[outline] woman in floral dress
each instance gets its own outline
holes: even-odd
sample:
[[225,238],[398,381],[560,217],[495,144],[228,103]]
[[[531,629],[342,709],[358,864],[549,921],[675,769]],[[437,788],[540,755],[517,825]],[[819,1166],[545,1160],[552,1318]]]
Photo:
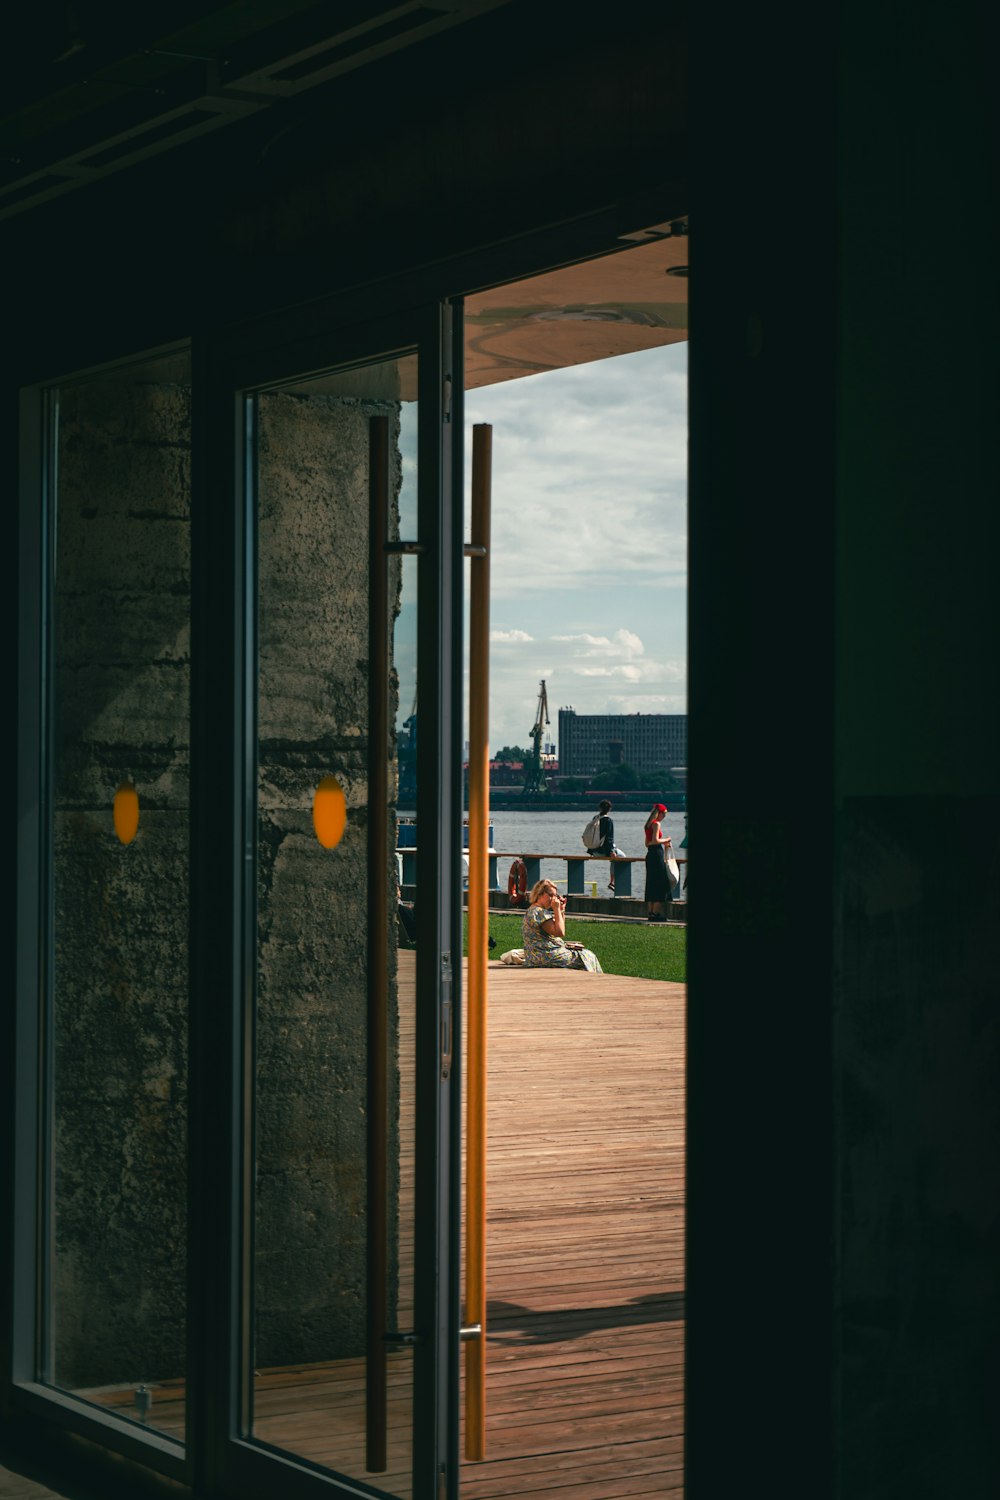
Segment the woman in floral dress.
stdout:
[[568,943],[565,938],[565,900],[551,881],[541,880],[534,885],[530,893],[529,906],[522,923],[526,967],[538,967],[583,969],[591,972],[602,973],[602,968],[595,954],[578,943]]

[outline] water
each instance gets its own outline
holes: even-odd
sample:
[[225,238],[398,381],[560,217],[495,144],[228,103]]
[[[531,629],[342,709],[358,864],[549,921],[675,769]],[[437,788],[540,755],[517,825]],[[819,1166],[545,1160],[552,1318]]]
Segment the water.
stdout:
[[[559,813],[514,809],[489,813],[493,826],[493,846],[498,854],[498,878],[502,891],[506,889],[511,860],[527,853],[586,853],[581,834],[597,808],[594,804],[594,810]],[[640,859],[645,858],[646,845],[642,830],[649,814],[612,808],[612,821],[615,825],[615,842],[624,853]],[[673,840],[673,854],[686,860],[690,850],[680,847],[687,829],[684,813],[668,812],[663,829]],[[544,878],[565,888],[567,869],[564,859],[542,859],[540,868]],[[607,865],[595,864],[592,879],[597,880],[598,895],[607,887]],[[633,864],[633,894],[642,895],[644,875],[641,868]],[[687,880],[687,867],[681,864],[681,884]],[[415,813],[400,812],[399,817],[414,817]]]
[[[535,811],[506,810],[493,813],[494,839],[492,844],[499,855],[515,856],[531,853],[554,854],[581,854],[586,852],[580,836],[592,813],[588,811]],[[611,810],[615,833],[615,842],[626,855],[642,858],[645,853],[643,829],[649,811]],[[673,853],[685,858],[689,851],[679,848],[686,832],[684,812],[668,811],[663,830],[673,840]],[[568,869],[563,861],[542,860],[541,876],[565,887]],[[501,888],[506,889],[510,858],[498,859],[498,875]],[[607,884],[607,865],[597,864],[593,878],[598,879],[598,892],[602,893]],[[633,892],[641,896],[644,877],[642,869],[633,865]],[[682,866],[682,884],[687,871]]]
[[[493,845],[498,854],[498,877],[500,888],[506,889],[511,858],[524,854],[577,855],[586,853],[581,837],[583,828],[597,809],[595,804],[592,811],[501,810],[491,814],[494,832]],[[643,828],[649,811],[613,810],[611,814],[615,832],[615,842],[625,854],[635,858],[643,858],[645,854]],[[665,833],[673,840],[673,854],[685,859],[690,851],[680,847],[686,832],[685,813],[670,810],[665,820]],[[566,889],[567,867],[563,860],[542,860],[541,875]],[[607,883],[607,865],[595,864],[593,878],[598,880],[598,893],[603,893]],[[633,894],[642,895],[644,873],[640,867],[633,866],[632,878]],[[681,866],[681,881],[686,881],[686,868]]]

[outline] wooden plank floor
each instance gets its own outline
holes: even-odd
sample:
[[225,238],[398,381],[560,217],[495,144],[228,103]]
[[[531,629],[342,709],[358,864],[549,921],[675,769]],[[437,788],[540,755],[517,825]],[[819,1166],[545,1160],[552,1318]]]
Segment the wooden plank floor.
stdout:
[[[683,1379],[684,985],[570,971],[515,970],[493,963],[489,975],[489,1087],[487,1460],[462,1466],[464,1500],[610,1500],[619,1496],[677,1496],[682,1493]],[[363,1478],[364,1370],[360,1360],[259,1372],[255,1385],[255,1434],[265,1441],[347,1474]],[[391,1357],[389,1468],[385,1476],[367,1478],[396,1496],[409,1497],[410,1356],[402,1352]],[[412,1111],[403,1108],[402,1246],[412,1245]],[[158,1387],[151,1418],[161,1431],[183,1431],[183,1385]],[[400,953],[400,996],[404,1030],[401,1066],[405,1078],[412,1039],[413,954]],[[410,1286],[405,1274],[400,1286],[400,1324],[406,1325]],[[105,1393],[96,1398],[128,1409],[132,1392]]]
[[575,1500],[677,1494],[682,1490],[683,1260],[683,985],[573,972],[512,970],[491,964],[489,998],[489,1050],[487,1462],[463,1465],[462,1492],[470,1500],[519,1495]]

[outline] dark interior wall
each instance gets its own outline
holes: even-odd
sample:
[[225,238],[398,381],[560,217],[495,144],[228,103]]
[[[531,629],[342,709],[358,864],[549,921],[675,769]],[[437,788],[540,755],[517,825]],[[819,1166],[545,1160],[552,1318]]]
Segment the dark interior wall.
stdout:
[[[685,1493],[689,1500],[712,1500],[745,1487],[753,1454],[767,1466],[767,1486],[780,1496],[829,1495],[834,1451],[831,1337],[834,1155],[830,1043],[833,945],[833,608],[835,244],[832,39],[823,20],[782,4],[729,14],[721,38],[708,11],[697,18],[692,39],[689,557],[689,820],[698,869],[698,918],[688,930],[687,1323]],[[769,794],[755,797],[747,777],[747,744],[763,733],[769,742]]]
[[838,791],[843,795],[977,795],[997,793],[998,708],[995,681],[997,614],[993,579],[1000,472],[995,434],[1000,382],[996,353],[1000,300],[995,261],[1000,223],[996,197],[997,115],[989,67],[991,35],[966,4],[928,45],[931,7],[918,6],[902,34],[889,16],[866,18],[863,49],[842,48],[842,87],[852,104],[841,112],[838,140],[839,337],[838,554]]
[[996,102],[991,67],[997,28],[968,4],[942,17],[925,4],[910,10],[904,28],[890,12],[849,5],[843,9],[838,144],[837,742],[838,934],[835,998],[838,1160],[838,1355],[839,1493],[848,1500],[882,1497],[993,1496],[1000,1490],[996,1413],[999,1399],[1000,1115],[995,1084],[1000,1056],[1000,784],[996,560],[1000,546],[997,411],[1000,401]]
[[[997,614],[991,574],[997,550],[997,120],[989,69],[996,28],[973,3],[941,15],[842,6],[839,21],[779,3],[732,22],[722,43],[699,16],[692,35],[691,610],[691,828],[699,849],[699,903],[713,919],[690,930],[689,1352],[686,1491],[694,1500],[732,1490],[762,1440],[775,1492],[867,1500],[997,1493],[997,1111],[998,885]],[[776,748],[778,792],[764,808],[743,797],[736,726],[764,713]]]

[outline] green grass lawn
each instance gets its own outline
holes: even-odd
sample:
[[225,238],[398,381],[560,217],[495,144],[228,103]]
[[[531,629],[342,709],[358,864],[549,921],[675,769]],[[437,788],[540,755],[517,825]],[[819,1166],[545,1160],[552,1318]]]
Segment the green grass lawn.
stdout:
[[[567,939],[581,942],[597,955],[606,973],[684,982],[686,978],[686,928],[682,926],[603,922],[568,916],[566,922]],[[490,913],[489,932],[496,941],[496,947],[490,951],[490,959],[497,959],[504,950],[521,947],[521,914]],[[467,955],[467,919],[464,920],[465,950]]]

